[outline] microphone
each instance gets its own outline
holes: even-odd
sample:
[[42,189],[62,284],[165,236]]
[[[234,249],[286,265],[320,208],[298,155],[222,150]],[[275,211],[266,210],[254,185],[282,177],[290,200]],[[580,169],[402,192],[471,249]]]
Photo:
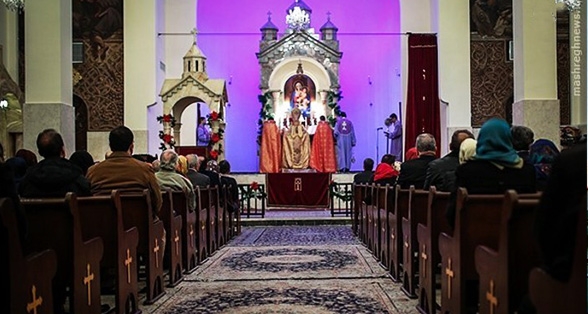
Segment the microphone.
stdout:
[[384,128],[382,127],[378,127],[377,130],[382,130]]

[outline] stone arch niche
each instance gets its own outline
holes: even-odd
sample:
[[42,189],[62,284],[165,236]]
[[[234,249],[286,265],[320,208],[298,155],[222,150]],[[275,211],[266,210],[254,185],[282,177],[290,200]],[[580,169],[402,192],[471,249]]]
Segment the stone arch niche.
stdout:
[[[333,86],[331,79],[326,68],[313,59],[306,57],[293,57],[284,60],[276,65],[268,80],[268,89],[263,92],[271,91],[273,98],[273,110],[275,121],[282,121],[286,116],[291,107],[290,102],[290,95],[287,86],[289,82],[296,81],[294,78],[300,75],[306,76],[310,80],[313,87],[310,106],[311,110],[317,119],[321,115],[331,115],[331,109],[326,105],[327,92],[331,90],[337,91],[339,86]],[[303,73],[298,73],[300,68],[303,68]]]
[[[224,121],[225,107],[228,101],[225,79],[209,79],[206,70],[206,57],[202,54],[195,41],[187,53],[184,57],[184,71],[181,78],[177,79],[166,79],[161,90],[160,96],[163,102],[163,114],[171,114],[177,121],[172,131],[169,124],[164,123],[164,133],[173,135],[176,146],[182,146],[181,137],[181,117],[187,107],[192,104],[197,103],[205,103],[211,113],[216,112],[218,119],[212,121],[210,126],[213,133],[224,133],[226,125]],[[225,150],[224,137],[221,135],[221,140],[215,143],[211,143],[210,149],[219,152],[218,159],[220,160],[224,159]]]
[[278,39],[278,28],[271,22],[271,15],[268,16],[268,20],[260,29],[262,37],[259,46],[259,51],[256,55],[260,66],[260,89],[262,94],[271,93],[273,102],[272,113],[276,121],[282,122],[284,118],[288,116],[290,107],[287,98],[285,84],[294,76],[307,76],[314,84],[315,90],[311,104],[316,118],[322,115],[329,116],[333,114],[327,104],[327,98],[328,92],[338,93],[340,88],[339,79],[339,65],[342,54],[339,50],[339,42],[337,38],[338,28],[328,18],[326,22],[320,29],[320,35],[310,26],[312,9],[301,0],[297,0],[286,9],[288,26],[283,36]]

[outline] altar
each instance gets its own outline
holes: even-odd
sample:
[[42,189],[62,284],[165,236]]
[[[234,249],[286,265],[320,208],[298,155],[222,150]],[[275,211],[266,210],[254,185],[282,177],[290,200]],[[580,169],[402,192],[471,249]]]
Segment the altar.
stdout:
[[327,208],[329,205],[329,185],[331,181],[331,174],[327,173],[309,172],[285,172],[283,173],[272,173],[266,174],[267,191],[269,207],[313,208]]

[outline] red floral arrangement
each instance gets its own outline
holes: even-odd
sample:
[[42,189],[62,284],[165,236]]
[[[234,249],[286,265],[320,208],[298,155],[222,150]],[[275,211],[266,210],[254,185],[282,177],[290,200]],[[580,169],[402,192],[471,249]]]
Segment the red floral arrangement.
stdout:
[[[218,143],[223,139],[223,134],[224,130],[220,128],[213,128],[211,135],[210,142],[211,150],[209,153],[210,158],[216,161],[222,153],[222,144]],[[222,118],[219,113],[213,110],[208,116],[209,125],[212,125],[212,121],[217,121]]]
[[257,190],[259,188],[259,184],[255,181],[254,181],[250,184],[250,188],[253,190]]
[[[160,131],[159,132],[159,137],[162,141],[161,145],[160,146],[160,150],[165,150],[169,148],[173,148],[175,145],[175,141],[172,134],[166,133],[162,130]],[[165,114],[157,117],[157,121],[162,124],[166,123],[169,124],[169,127],[172,128],[175,126],[176,122],[175,118],[170,114]]]

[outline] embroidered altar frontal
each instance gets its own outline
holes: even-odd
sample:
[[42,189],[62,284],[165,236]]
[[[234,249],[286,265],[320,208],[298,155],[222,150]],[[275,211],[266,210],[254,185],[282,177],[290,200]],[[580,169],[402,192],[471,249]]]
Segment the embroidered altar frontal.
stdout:
[[274,207],[326,208],[329,204],[328,202],[329,184],[331,177],[329,173],[269,173],[266,179],[268,190],[268,206]]

